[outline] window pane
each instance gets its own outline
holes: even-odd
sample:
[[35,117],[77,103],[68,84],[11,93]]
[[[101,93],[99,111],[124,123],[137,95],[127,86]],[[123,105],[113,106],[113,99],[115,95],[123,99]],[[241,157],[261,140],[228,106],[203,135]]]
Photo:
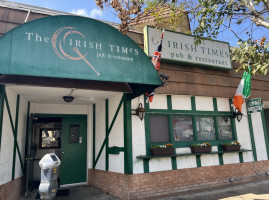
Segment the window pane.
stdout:
[[192,141],[193,139],[193,135],[192,118],[190,117],[179,116],[175,117],[172,117],[173,127],[173,133],[175,141]]
[[79,141],[79,125],[70,125],[69,141],[71,143],[78,143]]
[[218,117],[218,123],[219,135],[219,139],[222,140],[231,140],[233,139],[232,130],[231,121],[229,117]]
[[41,129],[41,144],[40,148],[56,148],[60,147],[60,140],[59,142],[61,135],[61,130],[53,129]]
[[150,118],[150,126],[151,142],[169,142],[169,135],[168,120],[168,116],[162,115],[151,115]]
[[215,136],[214,119],[213,117],[198,117],[196,118],[197,132],[197,139],[200,140],[215,140],[216,137]]

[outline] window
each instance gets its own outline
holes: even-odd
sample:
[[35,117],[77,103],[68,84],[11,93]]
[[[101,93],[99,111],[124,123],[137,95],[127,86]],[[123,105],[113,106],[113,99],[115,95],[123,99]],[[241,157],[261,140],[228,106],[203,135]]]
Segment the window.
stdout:
[[189,147],[193,143],[208,142],[214,145],[217,145],[226,141],[235,139],[232,126],[232,117],[230,113],[227,113],[227,115],[206,115],[207,113],[203,116],[202,113],[198,115],[195,112],[191,115],[177,115],[176,113],[168,114],[170,113],[164,114],[150,114],[149,117],[150,125],[150,133],[151,143],[174,143],[175,146],[182,147]]
[[70,125],[69,138],[69,142],[72,143],[79,143],[79,125]]
[[219,136],[219,140],[232,140],[233,138],[232,130],[231,119],[228,117],[218,117],[218,124]]
[[46,148],[51,149],[60,148],[61,146],[60,137],[61,139],[61,130],[59,129],[51,129],[43,128],[42,130],[41,128],[40,146],[38,147],[42,148]]
[[193,141],[193,130],[192,121],[192,117],[184,116],[173,116],[172,119],[173,128],[173,132],[174,140],[177,141]]
[[151,142],[169,142],[169,134],[168,119],[168,115],[150,115],[150,128]]
[[212,117],[196,117],[197,136],[197,140],[201,141],[202,140],[215,140],[216,138],[215,130],[214,125],[214,118]]

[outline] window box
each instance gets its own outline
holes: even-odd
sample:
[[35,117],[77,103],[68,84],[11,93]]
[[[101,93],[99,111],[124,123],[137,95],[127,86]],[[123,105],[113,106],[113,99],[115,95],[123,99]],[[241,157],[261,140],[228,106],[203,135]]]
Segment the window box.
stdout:
[[210,153],[211,151],[212,146],[192,146],[191,148],[191,152],[194,153]]
[[152,157],[153,156],[160,156],[169,155],[173,155],[174,153],[174,148],[152,148],[154,149],[150,149]]
[[224,152],[225,151],[239,151],[241,146],[242,145],[221,145]]

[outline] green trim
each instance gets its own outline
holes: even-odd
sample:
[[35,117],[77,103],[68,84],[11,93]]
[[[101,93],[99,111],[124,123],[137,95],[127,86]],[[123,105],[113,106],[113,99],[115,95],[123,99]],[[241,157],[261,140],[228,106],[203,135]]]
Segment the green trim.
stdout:
[[[173,126],[171,116],[169,116],[170,120],[169,118],[170,125],[169,123],[169,127],[170,139],[171,137],[170,141],[174,141],[173,132]],[[171,95],[167,95],[167,104],[168,112],[172,110],[172,100]],[[172,169],[175,170],[177,169],[177,163],[176,158],[171,158]]]
[[[196,100],[194,96],[192,96],[191,99],[191,104],[192,112],[195,111],[196,111]],[[185,112],[187,113],[191,112],[189,111]]]
[[196,155],[196,159],[197,167],[201,167],[202,166],[201,163],[201,155]]
[[106,136],[100,149],[97,157],[94,163],[94,166],[93,167],[94,169],[98,161],[105,146],[106,142],[108,139],[109,134],[110,134],[113,127],[116,119],[117,119],[118,114],[123,103],[125,98],[125,95],[123,95],[121,100],[116,111],[112,121],[108,130],[108,135]]
[[108,128],[109,124],[109,102],[107,98],[105,101],[105,120],[106,136],[107,140],[106,141],[106,146],[105,144],[106,148],[105,159],[106,161],[105,168],[107,172],[109,169],[109,155],[108,153],[109,149],[108,151],[109,145],[109,138],[108,134],[109,136],[108,130],[109,126]]
[[[230,142],[237,138],[236,130],[234,120],[232,117],[232,109],[229,111],[218,111],[217,98],[212,98],[212,100],[214,111],[196,111],[196,99],[193,95],[191,98],[191,110],[172,110],[172,96],[167,94],[167,109],[149,109],[149,104],[146,103],[146,96],[144,100],[146,112],[145,120],[146,146],[146,156],[150,158],[150,148],[151,144],[150,131],[150,125],[149,116],[154,114],[161,115],[167,115],[169,118],[169,132],[170,140],[173,144],[174,148],[179,148],[188,147],[195,142],[203,143],[204,142],[209,142],[213,146],[217,146],[218,152],[222,152],[221,144]],[[194,139],[191,141],[175,141],[173,135],[173,128],[172,117],[176,115],[177,116],[192,116],[193,135]],[[197,140],[197,129],[196,118],[200,116],[212,116],[214,119],[214,126],[216,131],[214,140],[210,140],[200,141]],[[225,116],[230,118],[232,126],[233,138],[232,140],[219,140],[218,129],[218,117]],[[218,153],[219,160],[219,164],[222,165],[224,164],[223,153]],[[200,155],[196,155],[196,163],[197,167],[201,167],[201,160]],[[175,169],[177,164],[176,159],[172,159],[172,168]],[[144,162],[144,171],[146,174],[148,167],[149,169],[148,163],[150,162]],[[166,144],[161,142],[159,143],[153,143],[156,144]],[[242,161],[244,159],[238,158]],[[243,156],[240,153],[239,156]]]
[[[13,148],[14,146],[13,153],[13,160],[12,164],[13,162],[12,169],[12,180],[14,180],[15,175],[16,159],[16,143],[18,131],[17,132],[18,128],[18,123],[19,111],[20,99],[20,95],[17,95],[16,110],[15,125],[14,139],[14,143]],[[24,169],[23,170],[24,172]]]
[[113,147],[109,147],[108,150],[108,154],[120,154],[120,152],[125,152],[125,148],[124,147],[120,147],[114,146]]
[[267,159],[269,159],[269,145],[268,136],[267,132],[268,134],[267,130],[266,121],[264,111],[264,109],[262,109],[261,115],[263,127],[264,133],[265,142],[267,154]]
[[[149,159],[144,159],[143,161],[144,173],[149,173]],[[139,159],[138,156],[137,158]]]
[[30,105],[31,105],[29,101],[28,100],[27,114],[27,118],[26,133],[25,150],[25,183],[26,181],[25,188],[25,196],[28,196],[29,192],[29,188],[32,183],[30,183],[30,181],[32,177],[30,177],[30,172],[29,174],[30,168],[30,160],[32,155],[31,154],[31,150],[32,132],[32,114],[30,114]]
[[[21,168],[24,174],[24,168],[22,159],[20,151],[18,144],[16,134],[17,136],[16,130],[14,126],[14,123],[13,122],[11,113],[9,103],[8,101],[6,92],[5,91],[4,97],[6,104],[7,109],[10,122],[10,124],[11,126],[14,139],[15,149],[16,147],[18,152]],[[16,113],[17,115],[17,110]],[[16,121],[15,123],[17,123]]]
[[[146,153],[147,156],[150,156],[151,137],[150,134],[150,122],[149,115],[147,111],[149,110],[149,103],[147,103],[147,98],[145,94],[144,96],[144,106],[146,111],[144,120],[145,130]],[[144,173],[149,173],[149,162],[144,160],[143,164],[144,166]]]
[[133,162],[132,143],[132,124],[131,105],[131,99],[130,95],[125,94],[124,107],[124,152],[125,150],[124,157],[124,173],[127,174],[133,174]]
[[171,111],[172,109],[172,100],[171,95],[167,95],[167,105],[168,111]]
[[252,119],[251,114],[248,114],[248,121],[250,134],[251,140],[252,150],[255,162],[256,161],[257,161],[256,147],[255,142],[254,134],[253,130]]
[[93,142],[92,140],[93,144],[93,148],[92,163],[93,169],[95,169],[95,152],[96,144],[95,146],[96,142],[96,106],[97,105],[93,104],[93,125],[92,129],[93,133]]
[[[237,135],[236,126],[235,122],[235,118],[230,118],[231,120],[232,128],[233,138],[236,140],[238,140]],[[233,111],[234,111],[232,106],[231,106],[233,103],[233,99],[229,99],[230,111],[232,115]]]
[[[214,123],[216,124],[214,124],[216,128],[215,127],[216,133],[216,140],[219,140],[219,136],[218,132],[219,134],[218,124],[218,120],[216,116],[214,116]],[[215,98],[213,98],[213,102],[214,112],[218,112],[218,108],[217,99]],[[219,163],[220,165],[224,165],[223,156],[223,154],[218,154],[219,159]],[[219,151],[223,150],[222,149],[220,144],[217,146],[218,150]]]
[[26,130],[25,145],[25,158],[27,158],[28,150],[28,141],[29,135],[28,137],[29,125],[30,111],[30,103],[28,100],[27,109],[27,120],[26,124],[27,122],[26,126]]
[[172,170],[177,170],[177,166],[176,157],[173,157],[171,158]]
[[5,87],[4,85],[0,85],[0,154],[1,152],[1,146],[2,132],[3,122],[4,106],[4,99],[5,91]]
[[88,115],[84,114],[49,114],[39,113],[35,113],[34,116],[41,117],[71,117],[75,118],[76,117],[84,117]]
[[249,152],[253,150],[243,149],[238,150],[240,151],[214,151],[207,153],[182,153],[170,155],[160,156],[138,156],[135,158],[140,159],[147,160],[155,158],[169,157],[173,157],[188,156],[197,156],[213,154],[218,154],[235,153],[240,153]]

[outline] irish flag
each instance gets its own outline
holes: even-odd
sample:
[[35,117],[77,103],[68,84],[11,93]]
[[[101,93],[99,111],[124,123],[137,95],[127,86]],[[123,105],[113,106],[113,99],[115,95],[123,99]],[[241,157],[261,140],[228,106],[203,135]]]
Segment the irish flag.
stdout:
[[249,65],[248,71],[245,71],[240,82],[235,94],[234,98],[233,103],[236,109],[237,108],[241,113],[242,111],[242,104],[244,103],[244,99],[248,98],[250,96],[251,86],[251,72],[250,67]]

